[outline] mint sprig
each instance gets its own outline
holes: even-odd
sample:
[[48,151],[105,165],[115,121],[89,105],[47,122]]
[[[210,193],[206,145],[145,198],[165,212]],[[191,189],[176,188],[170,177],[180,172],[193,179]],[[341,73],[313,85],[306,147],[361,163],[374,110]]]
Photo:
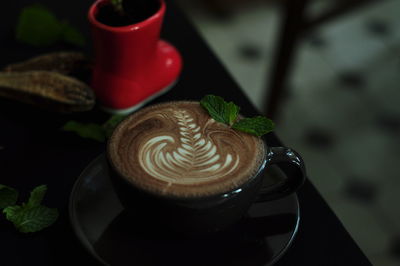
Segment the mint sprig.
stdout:
[[[20,205],[15,205],[16,200],[8,206],[3,206],[3,212],[5,215],[6,219],[13,223],[16,229],[21,232],[26,233],[30,233],[39,231],[53,224],[57,220],[58,216],[58,210],[54,208],[49,208],[41,204],[47,189],[47,185],[41,185],[32,190],[30,197],[27,202]],[[0,184],[0,188],[6,186]]]
[[127,115],[113,115],[106,121],[102,124],[90,123],[82,123],[75,121],[68,121],[62,128],[62,130],[72,132],[80,136],[80,137],[95,140],[99,142],[103,142],[109,137],[110,137],[114,129]]
[[257,116],[252,118],[248,118],[238,119],[238,116],[240,108],[232,102],[227,102],[221,97],[213,95],[205,95],[200,102],[201,106],[206,109],[212,118],[217,121],[225,124],[232,127],[233,129],[245,132],[259,137],[267,133],[272,131],[274,128],[274,123],[269,119],[265,117],[261,116]]
[[49,46],[61,41],[78,46],[84,46],[85,42],[85,38],[75,27],[71,26],[68,22],[59,20],[48,8],[38,4],[33,4],[22,9],[22,10],[19,16],[16,28],[16,40],[35,46]]

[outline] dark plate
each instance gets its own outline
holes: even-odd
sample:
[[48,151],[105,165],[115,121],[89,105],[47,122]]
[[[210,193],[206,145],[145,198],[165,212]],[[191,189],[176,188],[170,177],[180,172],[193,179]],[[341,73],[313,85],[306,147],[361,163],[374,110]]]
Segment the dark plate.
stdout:
[[[71,193],[69,209],[72,226],[79,240],[89,252],[102,264],[115,266],[132,265],[229,265],[272,265],[282,256],[289,247],[297,231],[300,217],[297,196],[293,195],[282,199],[268,202],[254,203],[250,209],[247,216],[237,225],[229,231],[202,238],[191,239],[165,234],[158,228],[152,232],[144,230],[132,220],[127,217],[113,190],[109,178],[104,153],[90,163],[77,180]],[[271,168],[267,174],[272,178],[278,178],[281,173],[278,168]]]

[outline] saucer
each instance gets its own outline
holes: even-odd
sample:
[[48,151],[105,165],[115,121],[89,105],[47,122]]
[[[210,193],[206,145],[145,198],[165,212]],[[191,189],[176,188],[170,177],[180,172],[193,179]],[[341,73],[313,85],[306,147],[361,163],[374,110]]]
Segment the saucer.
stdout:
[[[95,257],[101,264],[110,266],[141,265],[177,265],[244,265],[251,266],[272,265],[282,256],[289,247],[297,233],[300,217],[298,200],[295,194],[279,200],[254,203],[240,223],[228,231],[201,238],[191,239],[165,234],[159,228],[152,233],[142,229],[139,225],[135,227],[135,221],[128,217],[115,194],[109,179],[105,156],[103,153],[89,164],[77,180],[70,195],[69,212],[72,226],[79,240],[91,255]],[[278,167],[271,167],[267,173],[271,179],[280,178],[281,173]]]

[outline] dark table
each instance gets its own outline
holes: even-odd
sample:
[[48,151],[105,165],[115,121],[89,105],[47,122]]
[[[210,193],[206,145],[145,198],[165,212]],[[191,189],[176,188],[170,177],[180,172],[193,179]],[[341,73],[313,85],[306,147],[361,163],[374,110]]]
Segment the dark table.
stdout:
[[[59,208],[60,217],[54,225],[38,233],[26,234],[18,233],[9,222],[0,217],[0,265],[8,266],[16,265],[97,265],[76,239],[69,222],[68,211],[68,201],[73,184],[85,166],[105,149],[105,145],[94,141],[82,139],[58,129],[67,121],[73,119],[84,121],[100,122],[105,120],[106,115],[97,110],[87,113],[72,115],[61,115],[38,110],[22,104],[0,99],[0,183],[14,187],[21,192],[20,198],[27,198],[31,189],[40,184],[47,184],[49,189],[44,201],[47,206]],[[209,93],[220,95],[238,104],[245,115],[254,115],[258,113],[246,97],[180,10],[172,2],[168,2],[168,7],[163,34],[164,38],[173,43],[182,53],[184,60],[184,70],[176,87],[156,101],[163,101],[179,99],[192,99],[197,100]],[[297,237],[291,247],[276,265],[371,265],[362,252],[349,235],[340,222],[310,182],[307,181],[298,193],[301,210],[301,221]],[[3,3],[0,21],[0,66],[46,52],[72,48],[64,45],[59,45],[48,48],[36,48],[16,42],[14,36],[14,29],[19,12],[23,6],[31,4],[31,0],[18,0]],[[88,43],[84,51],[91,54],[90,34],[86,20],[86,12],[92,1],[85,0],[75,1],[60,1],[38,0],[56,13],[58,17],[69,20],[71,24],[78,26],[87,37]],[[281,144],[275,134],[269,134],[266,139],[269,145],[276,146]]]

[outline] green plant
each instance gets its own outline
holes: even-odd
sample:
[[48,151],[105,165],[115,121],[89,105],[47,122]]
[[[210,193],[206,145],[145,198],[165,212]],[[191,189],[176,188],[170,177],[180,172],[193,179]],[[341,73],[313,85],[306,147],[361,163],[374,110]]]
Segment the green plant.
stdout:
[[47,190],[47,185],[42,185],[38,186],[31,191],[28,201],[18,205],[16,204],[19,195],[18,191],[11,187],[1,184],[0,185],[0,208],[8,221],[12,222],[17,230],[23,233],[31,233],[40,231],[52,225],[57,219],[59,214],[57,208],[49,208],[41,204]]
[[111,4],[113,5],[115,11],[121,15],[124,15],[124,11],[123,4],[122,5],[123,1],[124,0],[111,0]]

